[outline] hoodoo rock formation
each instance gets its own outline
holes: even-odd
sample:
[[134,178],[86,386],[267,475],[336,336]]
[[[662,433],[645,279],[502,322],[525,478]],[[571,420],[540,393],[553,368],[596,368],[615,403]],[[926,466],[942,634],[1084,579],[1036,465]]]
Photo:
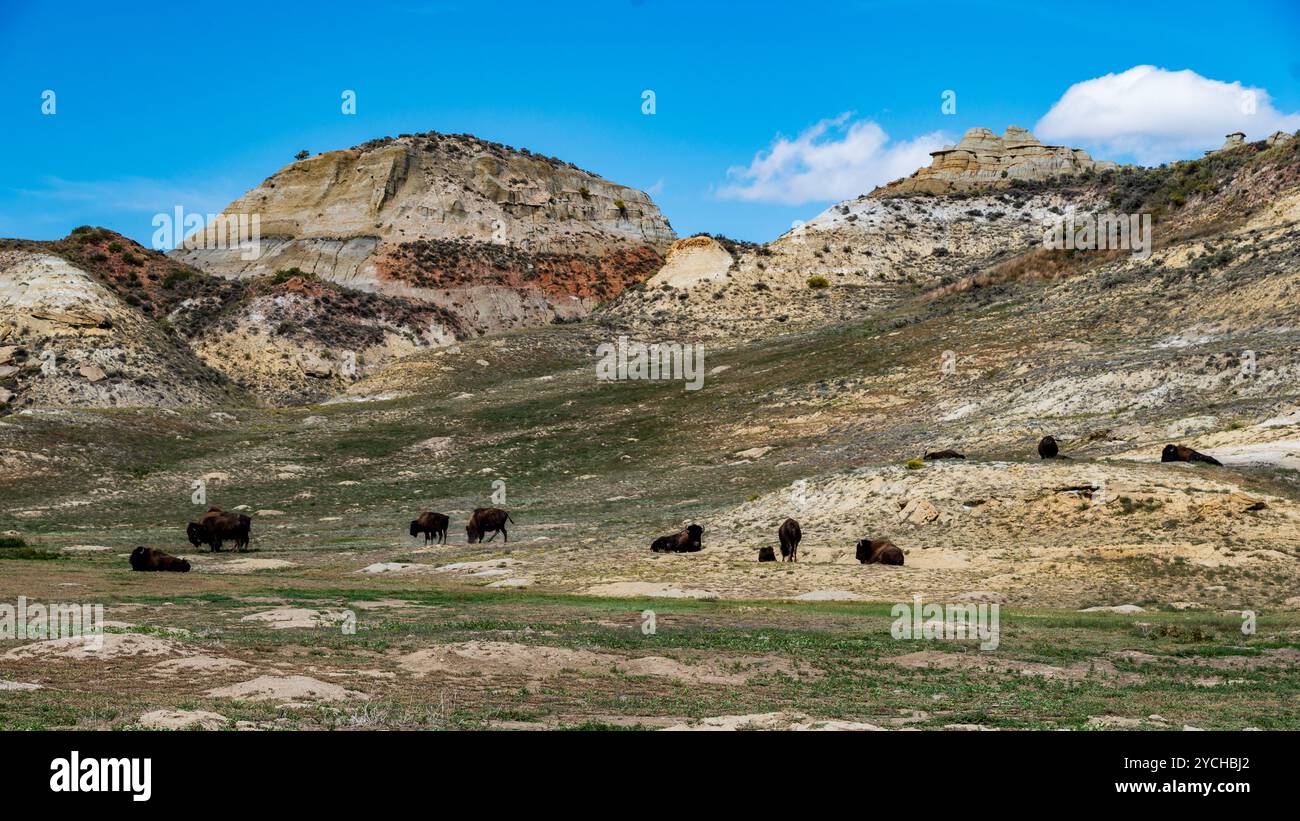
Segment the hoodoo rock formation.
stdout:
[[959,143],[931,153],[932,164],[873,192],[879,196],[885,196],[918,192],[940,194],[1010,183],[1015,180],[1044,180],[1060,176],[1077,175],[1089,170],[1100,171],[1117,167],[1114,162],[1093,160],[1087,151],[1076,148],[1044,145],[1027,130],[1016,126],[1009,126],[1000,138],[987,128],[973,128],[967,131]]

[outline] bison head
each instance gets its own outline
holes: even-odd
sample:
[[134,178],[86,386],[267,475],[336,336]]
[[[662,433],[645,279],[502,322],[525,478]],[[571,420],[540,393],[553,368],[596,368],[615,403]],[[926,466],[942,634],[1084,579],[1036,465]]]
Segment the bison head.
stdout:
[[191,566],[188,560],[182,559],[178,559],[176,563],[176,567],[179,572],[188,572],[191,570]]
[[466,525],[467,543],[472,544],[478,542],[481,538],[481,533],[472,525]]
[[691,524],[686,530],[690,544],[698,550],[701,546],[702,532],[702,527],[696,524]]
[[1161,458],[1162,462],[1166,462],[1179,461],[1180,459],[1178,448],[1173,444],[1167,444],[1163,449]]
[[863,539],[856,543],[856,559],[861,563],[865,563],[869,561],[873,552],[873,546],[871,541]]
[[409,532],[411,537],[416,537],[419,532],[419,524],[418,520],[412,520],[410,524]]
[[190,522],[187,526],[187,537],[189,541],[193,546],[198,547],[203,541],[205,533],[203,527],[199,524],[195,522]]

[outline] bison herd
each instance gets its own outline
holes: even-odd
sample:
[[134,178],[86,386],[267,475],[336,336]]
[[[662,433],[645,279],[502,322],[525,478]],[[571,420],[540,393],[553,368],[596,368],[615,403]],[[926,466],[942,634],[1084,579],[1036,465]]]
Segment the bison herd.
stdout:
[[[1169,444],[1164,447],[1161,457],[1161,462],[1201,462],[1221,467],[1221,461],[1182,445]],[[1070,457],[1061,454],[1059,445],[1053,436],[1047,435],[1040,440],[1037,447],[1038,456],[1042,459],[1069,459]],[[952,459],[966,459],[965,455],[954,450],[949,449],[938,451],[925,451],[923,458],[928,461]]]
[[[251,519],[247,515],[231,512],[212,505],[196,522],[188,522],[186,530],[188,541],[195,547],[207,545],[212,552],[220,551],[225,541],[233,542],[237,551],[247,551],[250,541]],[[477,508],[472,513],[465,528],[468,544],[481,543],[490,532],[489,543],[499,534],[508,542],[507,523],[515,523],[508,512],[498,508]],[[189,562],[156,549],[140,546],[129,556],[132,570],[183,572],[191,570]],[[856,559],[863,564],[904,565],[904,556],[900,549],[887,540],[862,539],[856,545]],[[681,531],[654,539],[651,546],[653,552],[688,553],[702,551],[702,526],[692,524]],[[425,543],[446,544],[451,519],[446,514],[425,512],[410,522],[409,532],[412,539],[424,535]],[[781,561],[797,562],[802,533],[799,522],[787,517],[778,528]],[[1161,462],[1199,462],[1220,466],[1219,460],[1182,445],[1167,444],[1161,455]],[[1061,454],[1057,441],[1050,434],[1040,440],[1037,450],[1041,459],[1070,458]],[[926,460],[965,459],[964,455],[953,449],[923,453]],[[776,552],[770,545],[759,548],[758,562],[776,562]]]

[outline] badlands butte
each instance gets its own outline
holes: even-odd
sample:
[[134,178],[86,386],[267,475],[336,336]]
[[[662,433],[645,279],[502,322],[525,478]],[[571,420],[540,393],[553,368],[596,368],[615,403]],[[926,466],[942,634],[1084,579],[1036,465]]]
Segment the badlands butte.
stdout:
[[[1300,142],[1283,132],[1156,168],[1120,166],[1010,127],[1001,135],[975,128],[912,175],[833,206],[764,245],[705,235],[679,238],[649,196],[552,158],[462,135],[406,134],[297,160],[239,198],[225,213],[260,216],[260,255],[193,242],[164,256],[105,228],[79,227],[59,241],[0,241],[0,546],[3,599],[105,601],[114,626],[107,658],[91,661],[71,646],[0,644],[1,726],[765,726],[1294,727],[1300,642]],[[925,601],[999,603],[1005,632],[999,652],[981,655],[974,642],[890,642],[890,603]],[[704,387],[688,392],[680,381],[597,381],[597,347],[619,339],[704,345]],[[1152,215],[1151,251],[1045,249],[1048,221],[1113,213]],[[207,501],[252,517],[252,552],[200,553],[184,540],[199,480]],[[465,544],[468,513],[491,503],[511,511],[510,543]],[[139,544],[186,557],[190,574],[132,574],[125,558]],[[756,562],[788,515],[803,525],[798,564]],[[427,546],[407,535],[408,522],[426,509],[451,515],[450,543]],[[906,554],[904,567],[860,566],[853,545],[861,538],[890,539]],[[701,553],[655,555],[650,540],[696,522],[704,528]],[[1167,443],[1189,445],[1223,464],[1160,463]],[[1067,458],[1040,460],[1035,445],[1049,434]],[[966,459],[924,462],[924,452],[950,449]],[[1243,635],[1241,611],[1256,613],[1258,631]],[[643,632],[645,609],[657,613],[656,632]]]

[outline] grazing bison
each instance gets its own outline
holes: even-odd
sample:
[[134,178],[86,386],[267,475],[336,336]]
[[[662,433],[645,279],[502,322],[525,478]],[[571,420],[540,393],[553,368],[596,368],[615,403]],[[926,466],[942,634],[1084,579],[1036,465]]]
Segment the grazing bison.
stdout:
[[766,546],[759,549],[758,562],[776,562],[775,550],[770,546]]
[[1051,459],[1056,458],[1059,452],[1058,442],[1051,436],[1049,435],[1042,438],[1038,445],[1038,453],[1041,459]]
[[787,518],[780,526],[778,532],[782,557],[784,561],[797,561],[797,551],[801,538],[801,529],[799,523],[791,518]]
[[425,535],[425,545],[429,543],[431,538],[436,543],[446,544],[447,533],[449,526],[449,517],[443,514],[432,512],[425,512],[410,523],[410,534],[413,538],[422,533]]
[[241,551],[246,550],[249,544],[251,521],[246,515],[222,511],[219,507],[213,506],[196,522],[190,522],[187,526],[187,537],[191,544],[197,547],[206,543],[212,551],[219,551],[226,540],[233,540],[236,544],[236,549]]
[[924,455],[924,460],[930,460],[953,459],[966,459],[964,455],[954,450],[941,450],[943,451],[927,452]]
[[137,546],[132,553],[129,560],[133,571],[155,571],[190,572],[191,566],[187,560],[166,553],[158,549],[141,546]]
[[503,540],[508,542],[507,522],[513,523],[513,520],[506,511],[496,508],[477,508],[472,514],[466,527],[467,539],[468,543],[482,542],[484,534],[492,531],[492,535],[487,541],[493,540],[498,532],[503,536]]
[[677,533],[657,538],[652,544],[652,552],[675,552],[679,553],[692,552],[699,552],[702,548],[702,526],[694,524]]
[[1199,451],[1194,451],[1189,447],[1185,447],[1180,444],[1166,444],[1165,449],[1160,456],[1160,461],[1203,461],[1207,465],[1217,465],[1222,467],[1224,463],[1211,456],[1207,456]]
[[873,564],[904,565],[904,556],[902,551],[891,542],[884,540],[873,540],[865,539],[859,541],[856,546],[856,559],[863,564]]

